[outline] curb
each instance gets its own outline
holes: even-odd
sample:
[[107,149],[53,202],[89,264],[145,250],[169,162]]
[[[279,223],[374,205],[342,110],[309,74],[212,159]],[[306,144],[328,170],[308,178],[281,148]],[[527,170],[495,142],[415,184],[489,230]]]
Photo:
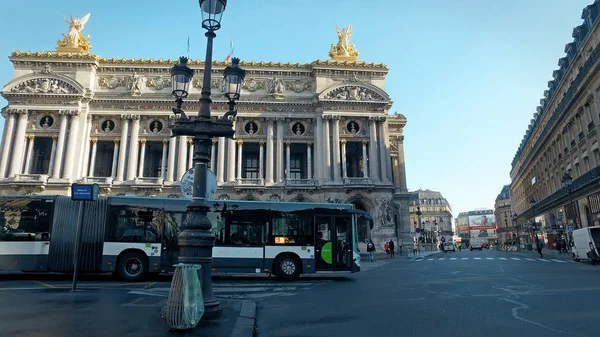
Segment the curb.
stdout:
[[238,318],[235,323],[231,337],[252,337],[254,333],[256,317],[256,302],[248,300],[243,300],[241,306],[240,314]]

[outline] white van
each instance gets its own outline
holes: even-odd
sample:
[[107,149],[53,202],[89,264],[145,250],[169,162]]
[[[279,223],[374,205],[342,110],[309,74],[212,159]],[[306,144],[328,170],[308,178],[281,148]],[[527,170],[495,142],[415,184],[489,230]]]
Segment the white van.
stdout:
[[482,250],[485,244],[485,240],[482,238],[470,238],[469,248],[470,250],[471,251],[475,249]]
[[574,245],[572,248],[572,256],[575,261],[579,261],[586,258],[592,265],[600,262],[600,252],[598,249],[600,246],[600,226],[593,226],[595,227],[590,227],[574,230],[572,236]]

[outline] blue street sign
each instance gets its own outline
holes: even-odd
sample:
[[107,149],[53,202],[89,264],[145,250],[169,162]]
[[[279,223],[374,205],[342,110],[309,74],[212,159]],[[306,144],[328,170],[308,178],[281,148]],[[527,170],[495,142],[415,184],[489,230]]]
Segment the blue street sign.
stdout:
[[574,226],[569,226],[567,227],[569,232],[573,232],[574,230]]
[[99,184],[72,184],[71,195],[72,200],[77,201],[95,201],[98,199],[99,191]]

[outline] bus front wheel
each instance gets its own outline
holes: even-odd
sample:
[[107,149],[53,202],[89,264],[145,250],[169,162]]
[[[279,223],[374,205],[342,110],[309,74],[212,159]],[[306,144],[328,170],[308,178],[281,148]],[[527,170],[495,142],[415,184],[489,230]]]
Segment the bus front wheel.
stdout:
[[291,281],[296,280],[299,276],[301,272],[301,264],[300,260],[296,257],[289,255],[283,255],[276,258],[274,265],[274,272],[276,276],[280,279],[284,281]]
[[120,257],[119,260],[117,272],[118,276],[126,281],[133,282],[137,282],[143,280],[148,270],[148,263],[147,258],[144,254],[137,252],[129,252]]

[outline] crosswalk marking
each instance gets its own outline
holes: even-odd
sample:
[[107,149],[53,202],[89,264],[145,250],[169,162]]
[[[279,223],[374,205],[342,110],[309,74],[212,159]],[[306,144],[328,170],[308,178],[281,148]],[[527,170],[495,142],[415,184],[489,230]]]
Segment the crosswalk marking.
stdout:
[[501,258],[503,257],[499,258],[501,260],[508,260],[505,258]]
[[458,258],[450,258],[450,260],[456,260]]
[[429,259],[426,260],[428,261],[433,261],[435,259],[431,258]]
[[462,258],[462,260],[468,260],[470,258]]
[[553,261],[561,263],[566,263],[566,262],[561,260],[555,259],[550,259]]
[[518,260],[517,261],[522,259],[518,258],[516,258],[514,257],[510,259],[514,260]]
[[545,262],[550,262],[550,261],[546,259],[542,259],[541,258],[537,259],[537,260]]
[[488,257],[485,259],[490,260],[494,260],[494,258]]
[[445,260],[445,258],[438,258],[438,260]]
[[481,258],[480,257],[476,257],[473,259],[477,260],[481,260]]

